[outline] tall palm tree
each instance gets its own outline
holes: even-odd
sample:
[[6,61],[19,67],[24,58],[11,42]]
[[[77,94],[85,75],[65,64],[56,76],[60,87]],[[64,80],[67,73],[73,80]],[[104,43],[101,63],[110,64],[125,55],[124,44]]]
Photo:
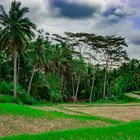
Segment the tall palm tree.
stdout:
[[38,35],[38,37],[32,44],[33,49],[32,52],[31,56],[33,67],[31,78],[29,82],[28,89],[28,95],[30,92],[33,79],[36,69],[38,69],[38,70],[46,67],[44,66],[47,64],[47,60],[48,60],[46,56],[47,51],[45,47],[45,43],[44,39],[42,35]]
[[0,5],[0,25],[2,26],[2,30],[0,33],[0,44],[3,48],[8,49],[10,48],[11,51],[13,56],[14,64],[14,99],[17,95],[16,89],[17,79],[17,54],[19,51],[23,51],[25,47],[26,42],[27,43],[29,44],[31,38],[35,36],[33,30],[36,29],[35,23],[34,25],[29,18],[25,17],[25,14],[29,12],[29,9],[26,7],[21,8],[21,2],[15,0],[15,1],[12,2],[11,7],[8,13],[7,14],[3,7],[4,6]]

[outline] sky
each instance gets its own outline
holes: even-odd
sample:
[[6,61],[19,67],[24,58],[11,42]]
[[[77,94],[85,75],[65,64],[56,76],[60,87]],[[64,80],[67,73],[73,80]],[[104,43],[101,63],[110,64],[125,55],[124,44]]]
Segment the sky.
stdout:
[[[127,50],[130,58],[133,58],[140,59],[140,4],[140,0],[20,0],[22,4],[22,6],[25,6],[30,8],[30,12],[28,15],[31,19],[37,25],[39,29],[43,29],[48,32],[53,33],[62,34],[65,32],[86,32],[93,33],[101,35],[114,35],[121,36],[125,38],[128,45],[128,46]],[[12,0],[0,0],[0,5],[1,3],[8,12],[9,8]]]

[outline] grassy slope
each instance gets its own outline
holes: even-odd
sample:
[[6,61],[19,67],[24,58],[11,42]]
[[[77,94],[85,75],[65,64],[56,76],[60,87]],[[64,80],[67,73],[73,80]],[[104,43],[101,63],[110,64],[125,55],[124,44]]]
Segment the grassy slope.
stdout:
[[140,138],[140,122],[134,122],[130,123],[122,125],[109,127],[97,128],[88,128],[75,130],[57,131],[42,134],[32,135],[26,135],[12,136],[8,137],[0,138],[0,140],[139,140]]
[[20,117],[20,115],[28,117],[36,117],[34,118],[38,117],[42,117],[46,116],[46,112],[45,112],[41,110],[33,109],[26,106],[21,105],[11,104],[6,103],[4,104],[0,104],[0,115],[5,114],[15,115],[19,115]]

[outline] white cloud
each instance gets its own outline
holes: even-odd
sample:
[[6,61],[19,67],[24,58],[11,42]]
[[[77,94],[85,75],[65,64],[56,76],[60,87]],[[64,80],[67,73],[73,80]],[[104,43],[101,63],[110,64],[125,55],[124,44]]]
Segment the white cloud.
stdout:
[[[73,19],[75,20],[64,18],[60,18],[56,16],[59,12],[59,10],[57,9],[51,9],[49,2],[51,0],[21,0],[23,6],[26,6],[30,8],[30,10],[29,17],[37,24],[39,28],[43,28],[47,31],[54,33],[62,33],[66,31],[77,32],[91,32],[104,35],[113,35],[111,34],[119,35],[125,37],[127,41],[129,46],[128,49],[129,56],[134,57],[140,59],[140,54],[139,56],[140,51],[140,47],[138,45],[139,41],[138,37],[140,36],[140,30],[138,30],[134,29],[133,24],[133,23],[130,19],[131,15],[132,17],[135,11],[135,16],[140,17],[140,14],[139,9],[133,8],[135,7],[130,7],[130,0],[66,0],[73,3],[85,4],[88,5],[98,5],[101,7],[101,11],[92,17],[85,20],[79,19]],[[106,11],[111,7],[116,7],[114,14],[107,16],[109,17],[105,17],[101,14]],[[8,9],[12,0],[0,0],[0,4],[4,5],[5,8]],[[122,15],[122,20],[118,19],[120,15],[121,17]],[[115,22],[110,22],[113,21]]]

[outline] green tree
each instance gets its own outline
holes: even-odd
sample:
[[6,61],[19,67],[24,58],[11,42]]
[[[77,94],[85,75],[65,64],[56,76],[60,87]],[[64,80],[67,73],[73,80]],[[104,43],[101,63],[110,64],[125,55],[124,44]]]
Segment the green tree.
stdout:
[[13,56],[14,66],[14,99],[17,95],[16,89],[17,81],[17,53],[24,50],[26,43],[29,44],[30,44],[30,39],[36,35],[34,33],[33,30],[36,29],[35,23],[34,25],[29,18],[25,17],[25,14],[29,12],[29,9],[26,7],[21,8],[21,3],[18,1],[13,1],[11,5],[11,7],[8,13],[7,14],[3,7],[4,6],[0,5],[0,24],[2,27],[2,29],[0,33],[0,46],[6,49],[7,50],[10,48],[11,51]]
[[28,95],[30,92],[32,83],[34,75],[36,70],[42,70],[43,67],[44,69],[47,62],[47,58],[45,44],[43,36],[40,30],[38,31],[39,33],[38,38],[33,42],[32,43],[32,47],[33,47],[31,51],[31,55],[30,59],[31,57],[31,63],[32,61],[33,68],[31,76],[28,87]]

